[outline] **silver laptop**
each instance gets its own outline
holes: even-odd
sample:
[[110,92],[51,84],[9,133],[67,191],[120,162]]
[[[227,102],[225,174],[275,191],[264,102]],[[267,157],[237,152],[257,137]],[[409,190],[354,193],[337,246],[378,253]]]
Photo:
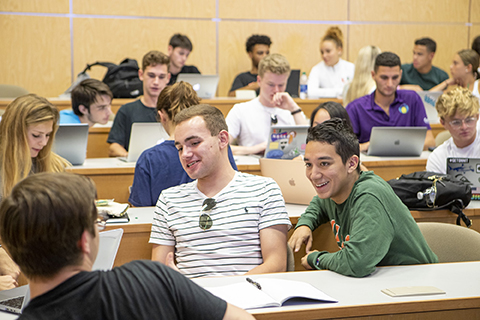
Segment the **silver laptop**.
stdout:
[[306,139],[309,126],[307,125],[297,125],[293,126],[279,125],[271,126],[265,153],[265,158],[280,159],[292,159],[300,155],[305,155]]
[[260,158],[260,167],[262,176],[273,178],[277,183],[281,190],[286,203],[301,204],[308,205],[312,199],[316,194],[316,192],[310,181],[307,179],[305,171],[305,161],[293,160]]
[[472,195],[472,200],[480,200],[480,158],[453,158],[447,158],[446,164],[447,168],[446,173],[453,176],[457,178],[466,178],[471,183]]
[[206,99],[210,99],[214,97],[216,92],[219,80],[219,76],[217,75],[188,74],[184,73],[180,73],[177,78],[177,82],[183,81],[191,84],[193,88],[196,92],[199,97]]
[[[99,247],[97,257],[91,270],[108,270],[112,269],[124,230],[120,228],[99,233]],[[30,300],[30,293],[28,284],[23,286],[8,290],[0,291],[0,310],[17,314],[21,314],[23,308],[27,305]],[[0,312],[0,319],[4,318]]]
[[443,92],[439,91],[419,91],[421,92],[417,92],[417,93],[420,97],[421,98],[430,124],[436,124],[440,123],[437,111],[435,107],[436,102],[437,100]]
[[367,154],[374,156],[420,156],[423,150],[427,129],[426,127],[373,127],[371,132],[370,143]]
[[128,162],[136,162],[138,158],[143,151],[156,145],[160,143],[169,138],[169,136],[164,129],[161,123],[133,123],[132,126],[127,157],[119,157],[118,159]]
[[54,140],[53,147],[54,152],[67,160],[73,165],[79,165],[83,164],[86,158],[88,138],[88,132],[89,128],[88,124],[84,123],[78,124],[60,124]]

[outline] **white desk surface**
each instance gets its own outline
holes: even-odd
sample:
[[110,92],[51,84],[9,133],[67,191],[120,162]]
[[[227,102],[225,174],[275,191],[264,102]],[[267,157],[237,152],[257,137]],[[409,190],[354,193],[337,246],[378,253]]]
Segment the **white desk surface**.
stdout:
[[[271,313],[294,310],[318,309],[361,306],[432,300],[458,299],[480,297],[480,261],[472,262],[405,266],[383,267],[377,268],[374,273],[364,278],[356,278],[344,276],[331,271],[324,270],[320,271],[292,272],[250,276],[260,283],[263,277],[302,281],[307,282],[339,301],[338,303],[317,303],[269,308],[262,308],[249,310],[252,314],[261,313]],[[404,297],[391,297],[381,292],[382,289],[406,286],[434,286],[446,292],[446,294],[436,295],[427,295]],[[202,286],[217,286],[231,284],[245,281],[245,276],[231,276],[229,277],[207,278],[194,279],[195,282]]]

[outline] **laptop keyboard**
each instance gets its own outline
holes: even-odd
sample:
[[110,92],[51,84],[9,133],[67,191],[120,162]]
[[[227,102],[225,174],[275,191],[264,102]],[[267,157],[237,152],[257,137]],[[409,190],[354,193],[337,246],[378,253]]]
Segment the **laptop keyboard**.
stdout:
[[19,297],[18,297],[6,300],[0,301],[0,304],[3,305],[14,308],[21,309],[23,302],[25,297],[23,296]]

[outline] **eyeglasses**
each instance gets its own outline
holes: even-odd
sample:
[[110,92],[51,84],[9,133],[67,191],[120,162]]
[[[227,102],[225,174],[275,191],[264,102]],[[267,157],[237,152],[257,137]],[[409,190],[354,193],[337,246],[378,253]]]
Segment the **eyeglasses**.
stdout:
[[213,221],[207,211],[211,211],[216,205],[216,201],[215,200],[211,198],[206,198],[208,199],[205,199],[202,205],[202,208],[200,212],[201,213],[199,219],[199,227],[203,230],[207,230],[211,228],[213,224]]
[[276,124],[278,123],[278,120],[276,115],[272,114],[271,117],[271,124],[275,125]]
[[477,118],[475,117],[470,117],[463,119],[456,119],[449,122],[450,125],[455,128],[460,128],[464,122],[467,127],[473,127],[475,124],[477,120]]
[[97,227],[98,231],[102,231],[106,228],[106,224],[108,219],[108,216],[104,214],[99,214],[95,222],[95,223]]

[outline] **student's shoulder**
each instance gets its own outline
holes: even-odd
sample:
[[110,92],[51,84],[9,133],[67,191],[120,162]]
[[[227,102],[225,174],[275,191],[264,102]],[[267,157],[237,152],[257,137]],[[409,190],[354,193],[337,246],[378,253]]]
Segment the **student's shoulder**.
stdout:
[[125,104],[120,107],[118,112],[130,112],[134,110],[139,107],[143,106],[143,104],[140,99],[138,99],[136,100]]
[[449,77],[447,72],[446,72],[442,69],[438,67],[434,66],[432,66],[432,70],[436,75],[440,75],[439,76],[448,78]]
[[180,73],[200,73],[200,72],[196,66],[192,65],[184,65],[182,68]]
[[415,69],[414,68],[412,63],[406,63],[401,65],[401,70],[402,68],[403,72],[409,72],[413,70],[411,69]]
[[260,104],[259,99],[258,97],[248,101],[235,104],[232,108],[230,112],[232,111],[237,112],[246,112],[257,108],[261,106],[261,102]]
[[250,186],[262,186],[268,188],[274,187],[278,187],[277,183],[271,178],[257,175],[253,175],[248,173],[241,172],[237,172],[236,175],[236,182]]

